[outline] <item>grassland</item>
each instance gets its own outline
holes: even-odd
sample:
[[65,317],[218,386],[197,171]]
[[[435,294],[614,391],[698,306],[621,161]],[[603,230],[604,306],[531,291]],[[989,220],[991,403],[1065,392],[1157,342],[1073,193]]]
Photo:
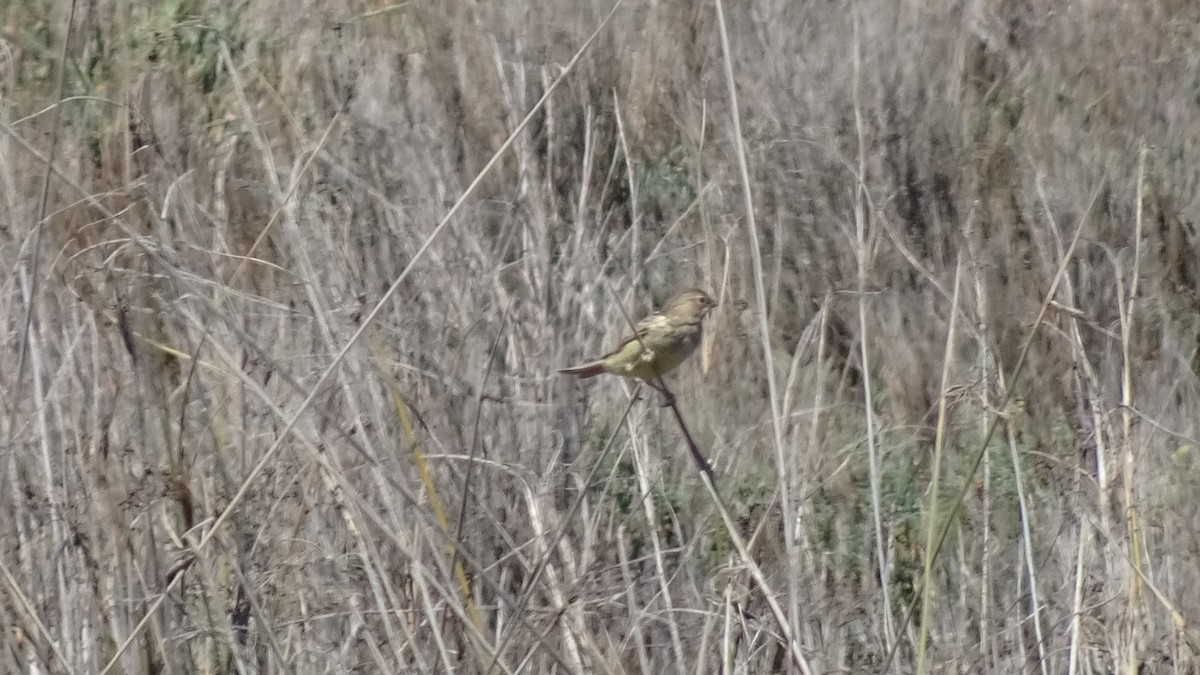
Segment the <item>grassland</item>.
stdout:
[[[664,0],[613,4],[577,0],[411,1],[0,2],[0,314],[0,671],[38,673],[873,673],[1194,673],[1200,671],[1200,188],[1200,5],[1181,0],[977,1]],[[709,349],[668,378],[689,431],[716,471],[711,486],[693,464],[672,411],[611,377],[580,383],[554,372],[611,344],[635,317],[686,285],[708,288],[722,304],[708,321]]]

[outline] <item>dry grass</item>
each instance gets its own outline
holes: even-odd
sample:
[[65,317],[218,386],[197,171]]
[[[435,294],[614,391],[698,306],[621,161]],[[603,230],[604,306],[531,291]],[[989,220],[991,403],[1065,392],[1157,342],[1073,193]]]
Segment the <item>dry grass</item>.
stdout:
[[[0,258],[7,263],[0,459],[0,670],[15,672],[893,672],[1184,673],[1200,671],[1200,490],[1193,479],[1200,451],[1200,234],[1200,11],[1186,1],[814,2],[697,3],[680,0],[600,6],[566,1],[481,3],[99,2],[77,6],[36,0],[0,8]],[[717,471],[714,494],[691,462],[674,417],[651,399],[630,402],[618,381],[568,382],[553,370],[611,342],[640,311],[685,285],[710,287],[723,303],[711,319],[711,369],[690,362],[669,380],[691,432]]]

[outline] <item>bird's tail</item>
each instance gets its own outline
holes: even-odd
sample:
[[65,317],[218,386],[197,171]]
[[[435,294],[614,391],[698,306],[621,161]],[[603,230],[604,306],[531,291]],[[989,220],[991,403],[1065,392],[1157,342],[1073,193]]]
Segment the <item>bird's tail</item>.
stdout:
[[605,372],[603,360],[592,362],[561,369],[557,372],[563,374],[575,375],[581,378],[590,378],[601,374]]

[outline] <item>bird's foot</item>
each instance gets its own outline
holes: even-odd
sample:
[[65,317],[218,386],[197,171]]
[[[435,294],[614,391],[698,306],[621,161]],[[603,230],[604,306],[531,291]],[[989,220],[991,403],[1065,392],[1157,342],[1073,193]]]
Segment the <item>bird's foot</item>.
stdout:
[[664,388],[658,390],[662,398],[661,407],[667,408],[668,407],[675,407],[676,399],[673,393]]

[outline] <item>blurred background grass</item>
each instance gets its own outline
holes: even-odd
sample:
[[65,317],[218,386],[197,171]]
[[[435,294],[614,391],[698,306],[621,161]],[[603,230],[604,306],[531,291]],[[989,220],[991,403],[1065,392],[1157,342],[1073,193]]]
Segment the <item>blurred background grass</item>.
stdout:
[[[423,257],[286,436],[282,430],[375,303],[612,6],[567,0],[426,3],[165,0],[158,3],[0,3],[0,257],[5,267],[0,523],[4,671],[97,672],[114,658],[117,672],[766,672],[793,667],[761,594],[775,593],[814,672],[881,670],[894,647],[890,672],[1196,672],[1200,598],[1200,488],[1196,487],[1200,81],[1200,6],[1176,0],[837,2],[767,0],[725,8],[743,136],[735,136],[713,2],[626,3]],[[712,289],[722,304],[710,321],[711,369],[689,362],[670,381],[769,590],[752,583],[667,414],[650,400],[631,409],[618,381],[568,382],[553,370],[600,351],[627,329],[621,306],[634,317],[691,284]],[[744,142],[757,232],[750,231],[737,168],[736,141]],[[969,487],[936,561],[925,537]],[[1035,320],[1080,223],[1083,233],[1043,322]],[[931,610],[903,623],[929,560]],[[766,306],[758,305],[748,237],[760,238]],[[249,489],[203,549],[196,546],[243,486]],[[943,398],[944,450],[936,492],[934,444]],[[776,447],[766,364],[778,377]],[[758,316],[765,308],[771,354],[764,354]],[[1015,370],[1026,337],[1033,336],[1025,369]],[[961,264],[960,303],[950,303]]]

